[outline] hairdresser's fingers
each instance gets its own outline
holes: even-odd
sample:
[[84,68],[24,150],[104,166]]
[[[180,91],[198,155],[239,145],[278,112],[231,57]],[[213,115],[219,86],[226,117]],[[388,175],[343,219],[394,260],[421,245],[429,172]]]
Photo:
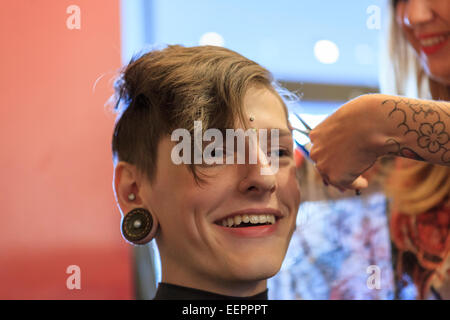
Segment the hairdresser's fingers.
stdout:
[[365,178],[361,176],[358,177],[358,178],[354,180],[350,186],[347,188],[357,190],[367,188],[368,186],[368,180]]
[[365,177],[359,176],[358,178],[354,180],[351,184],[345,186],[341,185],[334,184],[330,182],[325,183],[325,178],[324,180],[324,184],[328,186],[329,185],[331,185],[336,188],[342,193],[348,190],[355,190],[355,195],[359,195],[361,194],[360,190],[368,187],[368,181]]

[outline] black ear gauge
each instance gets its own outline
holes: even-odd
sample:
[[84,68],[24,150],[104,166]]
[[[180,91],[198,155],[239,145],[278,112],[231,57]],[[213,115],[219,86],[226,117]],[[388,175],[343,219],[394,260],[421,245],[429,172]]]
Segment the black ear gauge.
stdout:
[[145,244],[151,241],[155,236],[158,225],[157,221],[153,217],[151,213],[147,210],[143,208],[136,208],[129,212],[122,218],[121,225],[122,237],[123,235],[124,239],[133,244]]

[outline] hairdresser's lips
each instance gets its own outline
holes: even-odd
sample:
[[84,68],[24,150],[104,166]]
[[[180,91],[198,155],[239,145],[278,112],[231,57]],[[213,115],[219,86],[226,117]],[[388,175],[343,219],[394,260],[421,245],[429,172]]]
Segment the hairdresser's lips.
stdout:
[[[255,238],[266,237],[274,234],[279,227],[280,221],[283,217],[283,216],[279,210],[266,208],[251,208],[234,212],[221,219],[217,220],[214,225],[219,231],[231,236],[237,237],[248,238]],[[258,216],[265,215],[274,219],[271,223],[267,221],[267,224],[258,224],[254,226],[238,227],[228,227],[219,224],[220,220],[228,218],[232,218],[236,216],[243,216],[241,215]]]
[[423,52],[427,55],[431,55],[441,50],[448,42],[450,34],[449,32],[443,32],[445,33],[440,32],[442,33],[436,33],[420,34],[416,36],[420,44],[420,48],[422,52]]

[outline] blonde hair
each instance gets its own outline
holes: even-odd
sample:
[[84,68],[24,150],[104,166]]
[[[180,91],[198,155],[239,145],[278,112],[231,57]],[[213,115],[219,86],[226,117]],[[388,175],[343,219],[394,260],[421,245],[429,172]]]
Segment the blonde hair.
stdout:
[[[386,191],[392,198],[395,210],[407,214],[415,215],[426,211],[447,200],[450,193],[450,167],[436,165],[402,158],[398,160],[396,168],[387,181]],[[409,95],[408,84],[411,80],[416,93],[417,98],[450,101],[450,87],[437,82],[426,75],[413,49],[404,36],[401,29],[396,22],[395,9],[396,1],[392,1],[392,7],[390,20],[389,53],[391,64],[391,68],[395,77],[392,90],[398,95]]]

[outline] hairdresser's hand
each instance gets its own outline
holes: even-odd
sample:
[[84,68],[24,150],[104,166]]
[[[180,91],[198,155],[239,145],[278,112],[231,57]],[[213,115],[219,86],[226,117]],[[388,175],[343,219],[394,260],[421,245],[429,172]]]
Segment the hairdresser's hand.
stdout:
[[342,191],[346,189],[359,189],[366,188],[368,184],[367,180],[360,175],[372,166],[376,160],[382,153],[377,143],[379,139],[380,124],[383,122],[381,113],[375,107],[377,102],[376,95],[363,95],[345,104],[321,123],[310,133],[310,137],[313,144],[310,154],[311,159],[316,163],[316,168],[322,176],[325,182],[330,184],[338,188]]

